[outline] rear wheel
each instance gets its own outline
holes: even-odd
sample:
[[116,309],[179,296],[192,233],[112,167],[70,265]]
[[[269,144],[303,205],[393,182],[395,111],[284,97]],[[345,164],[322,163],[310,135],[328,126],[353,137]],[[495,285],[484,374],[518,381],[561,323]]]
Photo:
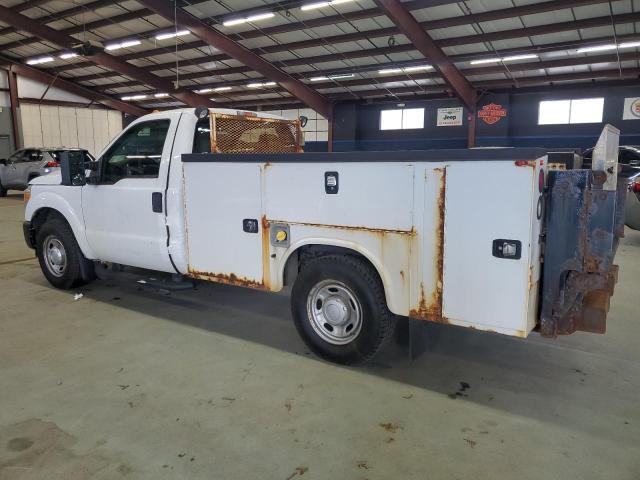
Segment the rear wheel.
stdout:
[[92,265],[83,255],[68,224],[63,219],[55,217],[46,221],[39,230],[36,237],[36,251],[43,274],[54,287],[62,289],[69,289],[87,282],[91,277]]
[[7,191],[0,181],[0,197],[6,197],[7,193]]
[[395,317],[387,308],[382,284],[376,272],[367,262],[354,256],[344,255],[332,255],[316,258],[304,263],[294,285],[292,293],[292,313],[297,330],[309,348],[320,357],[330,361],[342,364],[355,364],[362,363],[370,359],[377,353],[392,334],[395,326]]

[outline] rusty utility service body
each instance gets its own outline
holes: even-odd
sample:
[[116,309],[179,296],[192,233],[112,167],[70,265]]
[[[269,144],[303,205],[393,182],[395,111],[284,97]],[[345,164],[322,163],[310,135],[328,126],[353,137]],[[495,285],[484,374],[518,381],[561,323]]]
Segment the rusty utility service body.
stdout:
[[326,153],[303,153],[300,123],[261,113],[221,110],[187,109],[150,114],[133,122],[103,152],[87,177],[83,166],[64,162],[61,174],[38,178],[31,183],[25,215],[25,239],[36,250],[44,274],[55,287],[68,288],[93,279],[99,265],[123,265],[191,278],[275,292],[291,284],[293,318],[300,335],[315,353],[339,363],[359,363],[372,357],[392,333],[398,316],[524,337],[536,329],[548,338],[581,330],[603,333],[616,273],[613,259],[622,230],[623,192],[617,186],[617,132],[610,126],[603,133],[593,170],[549,170],[545,149],[501,149]]

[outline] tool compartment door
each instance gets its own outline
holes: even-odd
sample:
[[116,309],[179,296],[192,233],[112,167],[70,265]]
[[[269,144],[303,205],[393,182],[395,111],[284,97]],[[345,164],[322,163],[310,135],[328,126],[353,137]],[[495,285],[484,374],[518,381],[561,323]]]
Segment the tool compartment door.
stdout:
[[[538,268],[532,268],[532,262],[538,263],[539,252],[537,238],[540,222],[537,218],[538,186],[538,162],[533,160],[526,162],[503,161],[470,163],[452,163],[447,168],[446,182],[443,281],[443,315],[449,323],[518,336],[525,337],[535,324],[535,309],[529,305],[537,300],[537,295],[531,295],[531,290],[537,287]],[[505,257],[496,256],[496,245],[502,248],[504,242],[498,241],[520,242],[521,248],[520,258],[514,259],[507,250]]]
[[[261,198],[261,163],[183,163],[184,173],[185,223],[188,251],[188,273],[192,276],[207,280],[256,288],[265,288],[263,276],[263,228],[261,222],[262,211]],[[245,226],[245,220],[251,224]]]

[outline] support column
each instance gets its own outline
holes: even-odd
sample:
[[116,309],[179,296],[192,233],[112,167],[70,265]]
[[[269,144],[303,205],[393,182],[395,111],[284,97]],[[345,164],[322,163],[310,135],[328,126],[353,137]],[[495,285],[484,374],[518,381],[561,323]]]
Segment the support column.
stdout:
[[19,124],[19,114],[18,110],[19,104],[19,99],[17,83],[17,74],[10,69],[7,72],[9,88],[10,102],[11,118],[14,141],[14,145],[16,150],[22,147],[22,143]]
[[477,115],[475,111],[473,112],[469,111],[468,116],[468,130],[467,147],[472,148],[476,146],[476,123]]

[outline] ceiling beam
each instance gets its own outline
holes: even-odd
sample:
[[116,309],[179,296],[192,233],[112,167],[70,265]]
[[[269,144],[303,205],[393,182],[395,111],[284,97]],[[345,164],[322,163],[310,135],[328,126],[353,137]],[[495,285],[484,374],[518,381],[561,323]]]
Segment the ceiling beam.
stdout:
[[146,109],[136,106],[83,86],[62,78],[51,75],[48,73],[40,70],[17,62],[4,56],[0,56],[0,66],[16,74],[39,82],[45,84],[54,86],[57,88],[102,104],[113,109],[136,116],[141,116],[150,113]]
[[[522,47],[500,50],[499,54],[503,56],[528,53],[543,53],[611,43],[611,38],[607,36],[572,42],[562,42],[526,47]],[[415,51],[415,47],[411,44],[389,47],[374,48],[345,52],[341,54],[342,59],[367,58],[377,55],[388,55]],[[180,75],[181,80],[196,80],[202,78],[249,72],[251,68],[244,66],[239,66],[203,72],[184,73]],[[312,69],[299,72],[292,75],[302,78],[363,71],[367,66],[359,66],[353,67],[345,67],[334,69]],[[329,54],[311,57],[297,58],[280,62],[281,66],[288,67],[316,64],[335,61],[335,54]],[[450,55],[449,58],[456,63],[477,59],[496,57],[496,52],[473,52],[457,55]],[[140,86],[139,82],[131,81],[100,84],[93,87],[100,91],[104,91],[122,88]],[[76,81],[82,82],[102,78],[102,74],[74,77]],[[617,36],[619,42],[631,41],[637,39],[637,35]],[[395,63],[400,67],[405,63],[418,64],[417,60]],[[207,88],[215,84],[210,83],[198,84],[198,88]],[[379,63],[379,68],[387,68],[391,65]],[[222,82],[229,83],[222,79],[214,86],[222,86]],[[54,70],[58,73],[59,69]]]
[[221,50],[231,57],[250,67],[263,75],[268,79],[276,82],[286,90],[316,111],[327,118],[332,118],[332,107],[330,102],[311,88],[273,65],[232,39],[211,27],[199,19],[179,8],[175,12],[171,3],[164,0],[137,0],[141,3],[167,19],[171,20],[175,19],[178,24],[188,29],[199,38],[213,47]]
[[[115,71],[153,87],[159,92],[164,92],[192,107],[203,106],[214,107],[215,103],[208,98],[184,89],[174,89],[173,83],[168,79],[156,76],[143,69],[104,52],[101,52],[89,57],[92,62]],[[32,20],[6,7],[0,6],[0,14],[3,20],[16,26],[21,29],[66,49],[71,49],[78,43],[77,39]]]
[[[454,46],[473,44],[481,44],[485,41],[492,41],[526,37],[609,25],[640,22],[640,13],[632,13],[578,20],[573,22],[564,22],[533,27],[505,30],[485,35],[474,35],[442,39],[435,42],[442,48]],[[384,36],[387,29],[383,29],[328,37],[320,39],[320,43],[337,43]],[[260,49],[261,53],[279,53],[285,51],[318,46],[317,39],[265,47]],[[180,61],[181,65],[199,65],[212,62],[225,60],[229,58],[225,53],[200,58]],[[224,74],[224,68],[214,71],[187,73],[180,77],[184,79],[194,79],[213,75]],[[304,62],[304,58],[280,62],[284,66],[290,66],[322,61],[332,61],[312,57],[308,62]],[[356,58],[358,53],[352,52],[327,54],[320,57],[337,59],[344,58]],[[98,78],[107,78],[114,75],[109,73],[104,73],[81,77],[78,77],[78,81],[86,81]],[[150,65],[146,68],[154,69],[170,69],[175,68],[175,62],[167,62],[162,64]],[[60,71],[71,69],[73,63],[68,66],[64,66]],[[407,45],[392,47],[400,49]],[[495,53],[485,52],[485,54],[495,55]],[[423,27],[427,22],[421,22]],[[586,39],[587,43],[592,41]]]
[[376,4],[384,11],[389,19],[394,22],[401,31],[443,77],[454,93],[471,112],[475,112],[477,96],[475,89],[431,37],[422,27],[405,7],[397,0],[375,0]]
[[[549,0],[545,2],[489,11],[476,14],[462,15],[421,22],[421,26],[428,30],[440,29],[475,23],[494,21],[509,18],[564,9],[593,4],[603,3],[607,0]],[[285,33],[293,32],[346,22],[350,22],[383,15],[378,8],[372,8],[336,15],[330,15],[309,20],[285,23],[281,25],[259,29],[253,29],[236,34],[228,35],[235,40],[245,40]],[[200,40],[179,43],[176,47],[159,47],[143,51],[131,52],[121,56],[127,60],[132,60],[170,53],[205,47],[206,43]],[[422,0],[412,0],[404,4],[408,10],[414,10],[434,6],[432,2],[426,2]],[[63,71],[88,66],[81,63],[64,65],[58,70]],[[144,38],[153,35],[157,30],[153,29],[138,35]],[[181,60],[182,65],[199,65],[190,59]],[[448,0],[439,2],[439,4],[455,2]],[[228,56],[222,55],[216,59],[223,60]],[[88,29],[92,24],[87,24]],[[173,68],[170,66],[162,68]]]

